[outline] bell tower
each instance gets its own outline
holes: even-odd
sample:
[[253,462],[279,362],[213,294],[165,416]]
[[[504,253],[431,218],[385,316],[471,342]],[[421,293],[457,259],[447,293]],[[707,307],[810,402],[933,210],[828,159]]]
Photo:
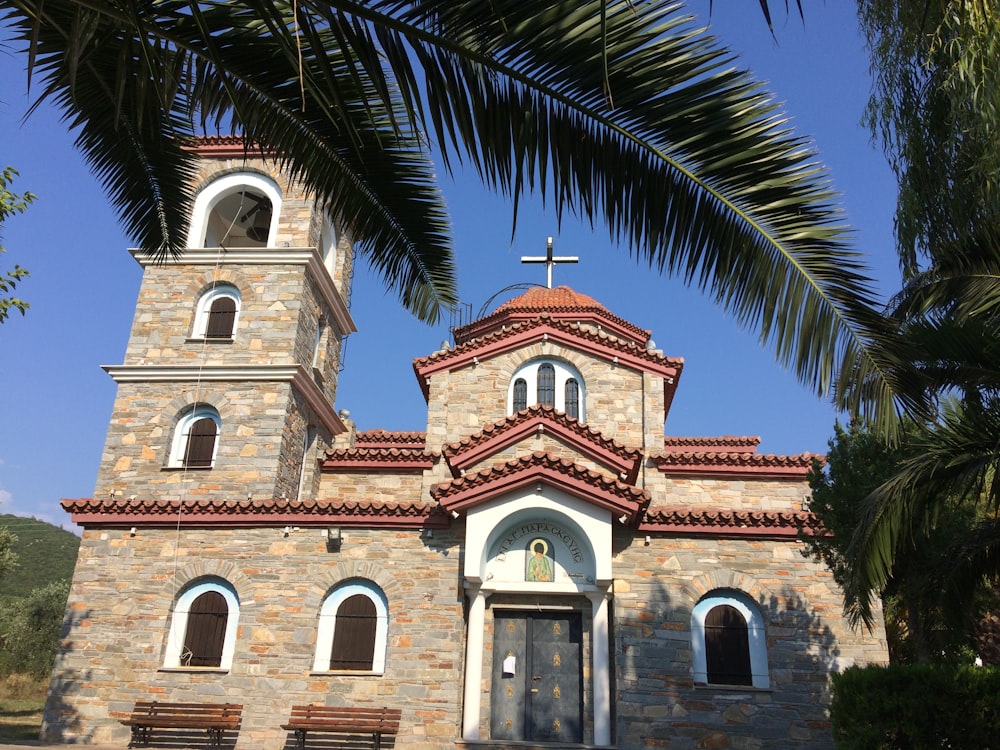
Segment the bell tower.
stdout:
[[144,271],[124,363],[104,368],[119,386],[98,475],[95,498],[116,494],[146,500],[178,500],[210,496],[225,501],[255,498],[313,498],[319,481],[318,457],[345,428],[334,409],[342,339],[356,330],[348,310],[353,254],[350,240],[302,185],[280,173],[274,160],[247,153],[238,138],[216,137],[202,140],[196,150],[199,160],[187,247],[180,256],[159,262],[132,251]]

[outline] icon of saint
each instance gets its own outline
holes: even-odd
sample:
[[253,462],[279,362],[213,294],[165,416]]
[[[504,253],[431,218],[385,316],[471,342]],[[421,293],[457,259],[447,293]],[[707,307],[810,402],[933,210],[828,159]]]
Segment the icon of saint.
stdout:
[[526,581],[533,582],[549,582],[553,581],[553,574],[552,561],[545,555],[547,544],[542,540],[536,540],[531,544],[531,548],[534,554],[528,558],[526,570]]

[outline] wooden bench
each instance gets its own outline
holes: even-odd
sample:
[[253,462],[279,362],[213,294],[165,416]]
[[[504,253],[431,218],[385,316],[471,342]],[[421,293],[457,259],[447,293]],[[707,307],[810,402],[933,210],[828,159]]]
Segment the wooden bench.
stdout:
[[213,747],[221,747],[224,731],[238,729],[243,705],[233,704],[179,703],[155,701],[137,701],[129,718],[120,720],[121,724],[131,726],[131,737],[128,747],[132,748],[136,744],[148,744],[154,729],[205,729],[209,737],[209,745]]
[[401,710],[385,707],[336,707],[320,705],[298,705],[292,707],[288,723],[282,725],[282,729],[294,731],[299,750],[304,749],[308,733],[330,733],[372,736],[374,750],[380,750],[382,735],[395,735],[398,731],[401,714]]

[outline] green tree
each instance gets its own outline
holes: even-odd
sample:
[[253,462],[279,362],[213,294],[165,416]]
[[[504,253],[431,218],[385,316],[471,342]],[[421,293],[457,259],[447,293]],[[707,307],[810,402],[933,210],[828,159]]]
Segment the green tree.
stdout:
[[17,541],[17,537],[6,527],[0,527],[0,579],[14,570],[17,566],[17,556],[13,549]]
[[887,584],[895,563],[929,529],[937,528],[952,512],[952,504],[977,507],[975,524],[938,572],[953,585],[972,591],[1000,573],[1000,485],[996,482],[1000,461],[1000,202],[997,195],[1000,159],[1000,75],[995,60],[1000,43],[1000,12],[995,3],[957,0],[908,1],[860,0],[859,10],[871,44],[876,83],[869,111],[876,135],[880,136],[901,183],[896,219],[899,251],[906,283],[889,307],[874,356],[882,363],[879,381],[870,385],[862,375],[848,384],[849,389],[881,389],[890,381],[921,425],[909,441],[913,450],[890,479],[869,497],[851,543],[848,595],[858,617],[870,621],[870,598]]
[[[17,174],[16,170],[9,166],[0,173],[0,228],[10,216],[26,211],[28,205],[34,200],[35,196],[29,192],[18,194],[11,192],[9,185]],[[12,270],[0,275],[0,323],[7,319],[11,309],[16,309],[23,315],[29,306],[27,302],[10,294],[19,282],[28,275],[28,271],[15,264]],[[0,246],[0,254],[6,252],[4,247]]]
[[[973,647],[973,624],[981,617],[983,606],[990,601],[991,590],[984,580],[971,597],[965,586],[957,586],[947,573],[956,549],[963,544],[976,523],[976,508],[966,503],[949,502],[943,504],[948,510],[936,523],[913,534],[912,542],[896,553],[888,577],[877,593],[882,602],[891,659],[896,662],[917,662],[948,661],[958,656],[966,656]],[[826,533],[822,535],[803,534],[804,554],[825,562],[839,584],[849,590],[852,574],[850,544],[856,529],[863,521],[869,496],[898,473],[905,461],[916,455],[910,441],[921,432],[919,426],[908,422],[899,441],[892,443],[866,425],[854,422],[845,430],[838,422],[823,467],[817,461],[809,477],[812,493],[807,505],[821,523]],[[848,596],[848,606],[855,603]]]
[[34,591],[26,597],[8,600],[0,615],[0,673],[8,674],[15,673],[43,677],[49,674],[59,644],[70,584],[66,581],[58,581]]
[[[185,147],[200,133],[230,128],[280,161],[318,195],[407,307],[428,321],[456,300],[448,218],[434,174],[431,152],[449,169],[471,164],[488,186],[512,196],[515,205],[532,193],[553,204],[558,217],[571,213],[606,225],[612,238],[649,266],[707,291],[818,393],[853,394],[836,381],[842,361],[859,362],[867,377],[879,364],[866,355],[873,300],[860,257],[849,249],[847,229],[825,173],[806,141],[792,133],[771,99],[704,30],[694,29],[676,5],[608,0],[494,0],[387,0],[194,2],[190,0],[0,0],[0,12],[25,56],[34,86],[61,110],[78,133],[77,144],[103,182],[135,243],[155,253],[178,252],[185,238],[192,156]],[[870,403],[887,404],[885,391]]]

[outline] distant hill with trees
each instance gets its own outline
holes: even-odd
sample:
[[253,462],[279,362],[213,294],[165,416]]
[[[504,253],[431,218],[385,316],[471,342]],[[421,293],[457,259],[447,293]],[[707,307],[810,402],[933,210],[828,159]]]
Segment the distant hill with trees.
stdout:
[[18,538],[11,548],[17,557],[17,566],[15,570],[0,579],[0,599],[28,596],[32,592],[53,583],[71,580],[80,542],[79,537],[69,531],[37,519],[0,513],[0,528],[6,528]]

